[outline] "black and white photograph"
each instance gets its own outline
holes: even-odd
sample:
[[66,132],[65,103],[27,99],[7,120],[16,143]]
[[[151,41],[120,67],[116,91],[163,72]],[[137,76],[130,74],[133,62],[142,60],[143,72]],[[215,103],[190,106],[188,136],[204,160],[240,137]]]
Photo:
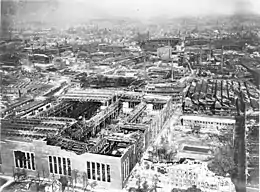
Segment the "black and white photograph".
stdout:
[[259,136],[260,74],[260,0],[0,0],[1,17],[0,30],[0,192],[259,192]]

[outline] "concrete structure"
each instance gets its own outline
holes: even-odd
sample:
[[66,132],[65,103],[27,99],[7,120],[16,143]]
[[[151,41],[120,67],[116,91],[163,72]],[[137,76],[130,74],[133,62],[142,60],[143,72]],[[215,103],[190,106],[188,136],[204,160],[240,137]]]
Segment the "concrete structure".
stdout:
[[[122,189],[124,186],[131,171],[135,165],[141,158],[143,152],[148,146],[153,141],[173,112],[172,101],[170,97],[159,97],[155,95],[141,95],[137,93],[125,92],[110,93],[105,90],[86,90],[72,89],[57,99],[49,100],[44,100],[36,105],[30,110],[24,110],[23,113],[15,118],[10,116],[2,121],[1,138],[1,169],[5,174],[10,175],[17,174],[24,170],[30,175],[35,175],[40,174],[40,177],[56,177],[65,176],[69,178],[73,178],[77,177],[77,186],[84,187],[86,179],[97,182],[100,187],[111,189]],[[159,105],[159,108],[153,108],[153,105]],[[38,110],[32,114],[32,110]],[[114,124],[113,121],[120,121]]]
[[202,129],[200,131],[202,132],[216,134],[220,134],[220,131],[228,131],[228,129],[230,129],[232,133],[235,126],[236,121],[234,118],[230,117],[206,116],[194,115],[182,115],[181,118],[182,123],[185,128],[193,128],[194,130],[194,127],[198,126]]

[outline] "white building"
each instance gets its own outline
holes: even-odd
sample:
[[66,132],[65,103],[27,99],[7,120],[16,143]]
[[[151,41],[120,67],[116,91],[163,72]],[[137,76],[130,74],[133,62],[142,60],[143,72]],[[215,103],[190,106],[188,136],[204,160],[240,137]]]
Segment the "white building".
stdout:
[[[171,189],[176,188],[183,189],[187,189],[195,185],[204,192],[213,192],[211,191],[220,192],[235,192],[235,187],[230,178],[225,177],[217,176],[207,168],[207,163],[199,161],[194,161],[186,160],[184,163],[180,164],[169,165],[165,164],[154,164],[150,162],[145,161],[145,164],[149,163],[149,170],[142,170],[142,176],[145,176],[147,178],[152,178],[151,167],[159,177],[161,181],[161,185],[165,187],[166,186]],[[166,172],[165,174],[161,174],[157,171],[160,169],[164,169]]]

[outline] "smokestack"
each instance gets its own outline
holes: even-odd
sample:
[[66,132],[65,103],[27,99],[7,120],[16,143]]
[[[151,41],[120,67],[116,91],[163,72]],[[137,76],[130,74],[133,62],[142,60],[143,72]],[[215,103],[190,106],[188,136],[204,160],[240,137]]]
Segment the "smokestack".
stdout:
[[209,60],[211,60],[211,50],[212,52],[211,48],[212,50],[211,45],[211,39],[210,37],[209,48]]
[[201,66],[202,62],[202,47],[200,47],[200,54],[199,63]]
[[174,79],[174,74],[173,65],[173,61],[172,59],[171,68],[171,76],[172,82]]
[[144,78],[147,79],[146,66],[146,56],[145,54],[144,63]]
[[221,54],[221,73],[223,73],[223,64],[224,60],[223,51],[223,47],[222,45]]

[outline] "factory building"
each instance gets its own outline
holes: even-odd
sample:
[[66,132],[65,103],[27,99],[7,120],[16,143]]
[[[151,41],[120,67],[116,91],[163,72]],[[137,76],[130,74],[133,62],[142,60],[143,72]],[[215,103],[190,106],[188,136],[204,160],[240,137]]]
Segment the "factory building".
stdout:
[[230,117],[221,117],[207,116],[189,115],[184,115],[181,117],[182,123],[183,121],[183,126],[188,127],[192,127],[199,126],[203,129],[208,129],[208,131],[212,131],[215,132],[214,129],[217,131],[222,129],[227,126],[231,128],[234,128],[236,122],[234,118]]
[[[46,178],[53,177],[58,178],[62,176],[73,178],[77,177],[77,182],[75,185],[79,187],[84,187],[86,180],[92,181],[96,181],[99,187],[109,189],[122,189],[124,186],[135,164],[140,161],[143,152],[158,134],[173,112],[171,97],[151,95],[144,95],[137,93],[120,91],[113,93],[108,90],[81,90],[76,88],[68,91],[57,99],[47,100],[42,101],[42,103],[30,104],[31,101],[23,106],[27,110],[21,110],[19,107],[14,109],[6,118],[2,120],[1,139],[1,171],[8,175],[20,174],[22,172],[26,171],[27,175],[37,176],[37,174]],[[33,106],[30,111],[28,106]],[[19,113],[15,112],[17,109]]]

